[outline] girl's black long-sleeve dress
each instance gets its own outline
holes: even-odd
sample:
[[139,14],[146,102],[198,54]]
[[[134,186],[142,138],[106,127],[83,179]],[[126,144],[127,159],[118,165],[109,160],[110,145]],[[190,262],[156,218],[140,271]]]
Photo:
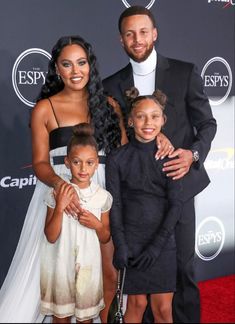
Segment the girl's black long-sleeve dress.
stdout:
[[[155,140],[147,143],[143,143],[134,138],[131,142],[113,151],[109,156],[106,162],[106,187],[113,197],[113,204],[110,217],[112,238],[114,243],[115,250],[121,249],[129,257],[125,265],[127,266],[126,278],[124,288],[124,293],[131,294],[148,294],[175,291],[176,287],[176,249],[174,237],[174,227],[181,214],[182,205],[184,200],[183,189],[183,181],[179,180],[175,181],[167,177],[162,170],[165,160],[155,160],[155,154],[157,149]],[[154,264],[149,268],[144,270],[138,269],[131,264],[146,252],[155,259]],[[114,265],[115,263],[115,252],[114,254]]]

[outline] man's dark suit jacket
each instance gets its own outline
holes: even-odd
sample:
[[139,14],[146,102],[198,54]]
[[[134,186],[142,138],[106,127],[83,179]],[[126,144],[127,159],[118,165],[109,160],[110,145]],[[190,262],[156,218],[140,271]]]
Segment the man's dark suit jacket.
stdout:
[[[157,54],[157,63],[155,83],[155,88],[164,92],[168,98],[165,112],[167,119],[163,132],[170,140],[175,148],[191,149],[199,151],[200,160],[194,165],[194,169],[198,169],[196,173],[199,177],[188,177],[193,181],[189,181],[189,185],[193,183],[199,185],[202,189],[208,185],[209,179],[205,170],[203,164],[210,149],[212,141],[216,133],[216,121],[213,117],[208,98],[204,91],[202,77],[198,74],[196,66],[194,64],[173,59]],[[128,117],[128,104],[124,92],[134,86],[133,71],[130,63],[119,71],[103,80],[104,89],[108,95],[110,95],[117,99],[122,109],[124,116]]]

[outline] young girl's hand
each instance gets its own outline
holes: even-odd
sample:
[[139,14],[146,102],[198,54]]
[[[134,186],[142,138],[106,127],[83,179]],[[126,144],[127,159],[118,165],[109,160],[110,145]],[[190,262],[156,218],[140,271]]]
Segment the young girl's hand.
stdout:
[[54,193],[57,208],[64,211],[69,204],[70,204],[73,199],[74,195],[74,188],[70,185],[68,183],[64,182],[65,183],[62,183],[56,193]]
[[101,227],[102,227],[102,223],[98,220],[96,216],[89,211],[84,209],[79,213],[79,223],[84,226],[88,227],[88,228],[97,230],[98,229]]

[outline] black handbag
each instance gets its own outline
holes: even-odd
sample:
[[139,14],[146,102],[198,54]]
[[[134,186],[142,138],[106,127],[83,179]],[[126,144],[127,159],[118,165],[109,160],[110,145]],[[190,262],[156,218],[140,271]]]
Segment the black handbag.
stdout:
[[124,320],[123,312],[122,308],[123,304],[123,291],[125,276],[126,272],[126,268],[122,269],[124,270],[119,270],[118,273],[118,277],[116,293],[109,308],[108,315],[107,323],[125,323]]

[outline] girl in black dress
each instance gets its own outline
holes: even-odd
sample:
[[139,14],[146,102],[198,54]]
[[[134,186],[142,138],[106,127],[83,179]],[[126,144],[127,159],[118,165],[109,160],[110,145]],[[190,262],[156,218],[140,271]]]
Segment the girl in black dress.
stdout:
[[174,227],[180,216],[183,202],[183,193],[182,180],[173,180],[167,177],[162,170],[165,159],[156,160],[155,155],[157,148],[155,139],[165,122],[166,118],[163,112],[167,97],[159,90],[155,91],[153,95],[138,96],[138,89],[132,89],[129,93],[129,97],[132,97],[130,108],[129,126],[133,127],[134,133],[133,139],[127,144],[111,152],[106,163],[106,181],[107,189],[112,194],[114,199],[110,217],[111,223],[111,232],[115,249],[113,263],[117,269],[127,268],[124,289],[124,293],[128,295],[127,307],[125,317],[125,323],[141,323],[147,303],[147,294],[151,299],[151,305],[154,317],[154,322],[172,322],[172,300],[176,285],[176,251],[174,235]]

